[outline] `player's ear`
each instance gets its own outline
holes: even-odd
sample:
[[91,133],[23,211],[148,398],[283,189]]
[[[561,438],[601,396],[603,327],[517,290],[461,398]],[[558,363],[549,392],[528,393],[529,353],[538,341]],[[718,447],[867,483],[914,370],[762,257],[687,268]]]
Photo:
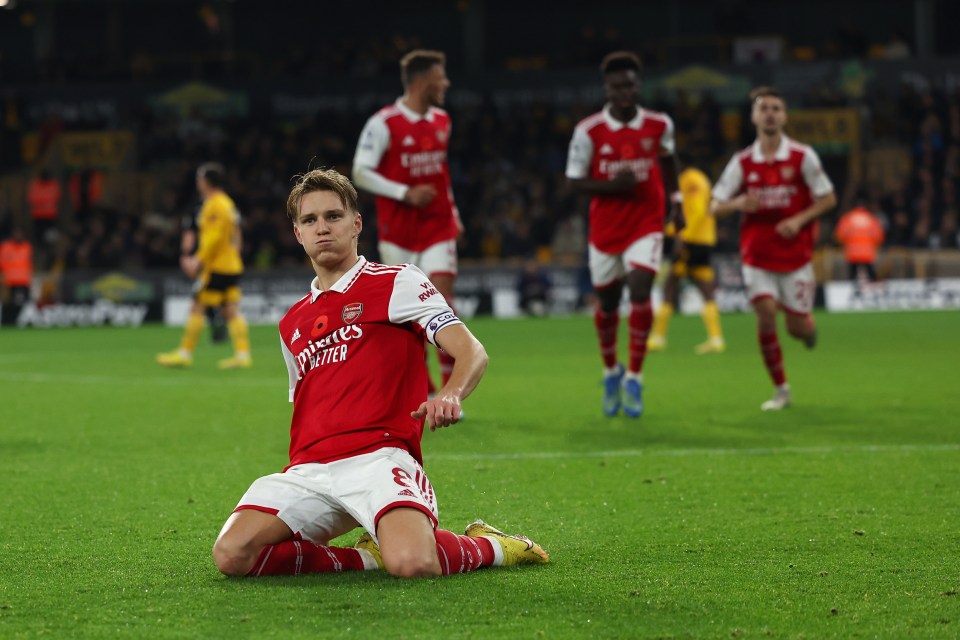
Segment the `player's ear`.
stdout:
[[355,212],[355,237],[359,237],[363,227],[362,216],[359,212]]
[[294,223],[293,226],[294,234],[299,244],[303,245],[304,244],[300,230],[296,223]]

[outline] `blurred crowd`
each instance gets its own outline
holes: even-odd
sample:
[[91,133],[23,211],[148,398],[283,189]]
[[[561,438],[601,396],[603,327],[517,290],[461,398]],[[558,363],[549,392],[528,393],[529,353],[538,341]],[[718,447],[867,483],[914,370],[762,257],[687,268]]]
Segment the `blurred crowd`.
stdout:
[[[261,117],[214,119],[196,113],[143,111],[130,126],[136,133],[139,171],[151,177],[157,188],[145,207],[132,198],[103,198],[103,185],[113,178],[94,167],[65,176],[37,174],[29,188],[44,180],[56,184],[60,220],[44,221],[32,210],[38,265],[42,268],[58,258],[65,267],[106,269],[177,267],[183,221],[196,214],[199,206],[193,172],[200,163],[216,159],[228,168],[227,190],[241,209],[244,233],[243,259],[254,269],[300,264],[304,258],[283,211],[291,177],[312,167],[327,166],[349,172],[357,137],[369,113],[327,110],[296,123]],[[599,104],[504,104],[488,99],[450,109],[454,124],[449,157],[454,191],[466,229],[460,248],[464,260],[493,261],[537,259],[545,261],[580,263],[585,253],[587,201],[568,190],[563,176],[569,139],[576,122],[598,108]],[[887,184],[859,184],[843,176],[834,176],[843,211],[862,199],[884,224],[888,246],[955,249],[958,245],[957,187],[960,176],[960,95],[915,90],[904,84],[901,95],[871,104],[869,113],[870,140],[909,150],[910,167],[900,180]],[[709,93],[680,93],[657,96],[647,107],[668,111],[676,122],[678,150],[715,180],[732,151],[749,143],[754,135],[747,119],[736,141],[723,133],[721,108]],[[361,252],[377,258],[373,199],[365,195],[360,203],[366,222]],[[798,106],[838,106],[839,97],[813,90]],[[720,250],[736,250],[735,220],[720,228]],[[0,210],[0,239],[10,234],[14,216],[10,210]],[[830,224],[842,211],[826,218],[821,243],[831,243]]]

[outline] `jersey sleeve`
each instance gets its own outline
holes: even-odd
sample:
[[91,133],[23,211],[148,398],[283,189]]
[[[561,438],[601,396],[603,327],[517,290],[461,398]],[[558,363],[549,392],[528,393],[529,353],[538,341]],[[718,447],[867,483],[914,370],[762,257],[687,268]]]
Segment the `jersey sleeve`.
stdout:
[[299,379],[299,373],[295,357],[289,349],[281,336],[280,343],[283,356],[288,372],[289,385],[288,390],[288,401],[293,403],[295,387]]
[[831,181],[824,171],[820,160],[814,149],[807,149],[804,154],[801,169],[803,175],[806,183],[815,197],[820,197],[829,194],[835,190]]
[[661,155],[668,156],[675,154],[675,129],[673,121],[668,115],[664,114],[663,115],[666,125],[664,131],[661,136],[660,143],[660,147]]
[[407,185],[386,178],[377,171],[383,157],[390,145],[390,131],[385,121],[375,114],[366,123],[361,133],[354,158],[352,170],[354,183],[359,188],[377,195],[397,200],[402,200],[408,189]]
[[568,179],[580,179],[588,177],[593,157],[594,147],[592,140],[586,131],[583,127],[577,127],[574,131],[569,147],[568,152],[567,164],[565,174]]
[[722,202],[730,200],[741,191],[743,183],[743,170],[738,155],[734,155],[728,163],[713,189],[712,194],[715,199]]
[[435,335],[446,327],[462,323],[433,284],[420,269],[412,265],[406,265],[396,276],[388,308],[389,321],[396,324],[415,322],[423,329],[429,342],[437,346]]

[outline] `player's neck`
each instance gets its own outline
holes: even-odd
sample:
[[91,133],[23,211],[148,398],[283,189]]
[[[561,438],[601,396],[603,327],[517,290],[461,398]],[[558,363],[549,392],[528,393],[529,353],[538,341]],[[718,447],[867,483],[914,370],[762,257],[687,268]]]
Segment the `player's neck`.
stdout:
[[783,133],[779,131],[773,135],[761,132],[758,137],[760,144],[760,148],[762,153],[765,158],[770,159],[775,156],[783,140]]
[[359,254],[355,252],[334,264],[319,264],[314,261],[314,268],[317,278],[318,288],[323,291],[327,291],[346,273],[355,266],[359,258]]
[[425,115],[429,110],[430,104],[426,97],[408,92],[403,95],[402,101],[405,106],[415,112],[421,115]]
[[634,119],[638,112],[638,108],[635,104],[623,109],[611,105],[609,112],[612,117],[617,120],[624,123],[628,123]]

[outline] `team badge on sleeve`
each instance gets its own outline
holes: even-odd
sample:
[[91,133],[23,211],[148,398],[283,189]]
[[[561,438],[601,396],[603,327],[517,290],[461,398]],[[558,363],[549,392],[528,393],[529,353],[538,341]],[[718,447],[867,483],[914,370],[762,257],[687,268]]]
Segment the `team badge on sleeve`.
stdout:
[[357,320],[363,312],[363,303],[352,303],[343,307],[342,312],[342,319],[345,323],[350,324]]

